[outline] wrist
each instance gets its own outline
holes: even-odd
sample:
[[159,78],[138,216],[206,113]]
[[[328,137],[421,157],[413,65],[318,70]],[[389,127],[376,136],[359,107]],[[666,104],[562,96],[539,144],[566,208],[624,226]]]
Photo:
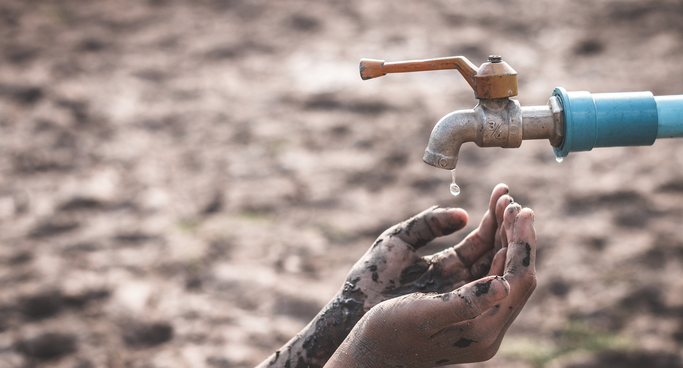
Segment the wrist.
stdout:
[[258,366],[265,368],[286,367],[305,366],[313,368],[322,368],[328,360],[342,343],[354,326],[361,318],[364,312],[363,307],[363,301],[346,295],[343,290],[335,296],[303,330]]
[[354,328],[328,361],[324,368],[378,368],[387,366],[385,356],[377,350],[378,346],[378,340],[371,335],[366,327],[365,319],[361,319],[359,323]]

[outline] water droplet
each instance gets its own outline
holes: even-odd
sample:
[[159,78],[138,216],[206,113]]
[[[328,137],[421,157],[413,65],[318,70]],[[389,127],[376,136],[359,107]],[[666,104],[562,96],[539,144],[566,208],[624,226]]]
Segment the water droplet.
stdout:
[[456,170],[454,169],[451,171],[452,175],[452,182],[450,185],[450,193],[454,196],[458,196],[460,193],[460,188],[456,183],[455,178],[456,180]]
[[559,163],[561,163],[563,161],[563,157],[556,157],[556,161]]

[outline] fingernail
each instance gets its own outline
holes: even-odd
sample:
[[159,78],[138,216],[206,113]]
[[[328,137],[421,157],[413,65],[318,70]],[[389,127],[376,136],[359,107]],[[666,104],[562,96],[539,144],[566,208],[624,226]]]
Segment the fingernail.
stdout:
[[485,297],[488,301],[492,302],[496,302],[505,298],[508,294],[508,288],[506,283],[497,276],[496,275],[496,279],[491,280],[491,285],[488,292]]
[[495,277],[495,278],[482,282],[475,284],[475,290],[474,294],[478,297],[483,296],[487,301],[494,302],[498,301],[505,298],[508,294],[508,290],[507,286],[499,277]]

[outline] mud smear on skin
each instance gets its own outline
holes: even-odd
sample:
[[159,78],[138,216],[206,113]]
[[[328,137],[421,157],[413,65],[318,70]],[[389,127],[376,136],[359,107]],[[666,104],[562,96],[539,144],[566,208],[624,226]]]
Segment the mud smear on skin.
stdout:
[[465,338],[461,338],[453,344],[453,346],[461,348],[466,348],[476,341]]
[[400,284],[404,285],[416,280],[420,277],[425,274],[429,268],[429,264],[425,260],[421,259],[419,261],[407,267],[401,272],[400,279]]
[[443,272],[437,264],[430,264],[422,259],[403,270],[400,279],[401,286],[395,288],[393,287],[385,289],[384,296],[397,296],[417,292],[428,293],[432,292],[443,293],[453,290],[453,280],[443,277]]
[[[297,361],[296,368],[316,365],[323,366],[325,363],[343,341],[356,323],[358,322],[364,313],[363,305],[367,297],[356,284],[361,278],[357,278],[351,281],[347,281],[340,295],[335,298],[320,314],[315,326],[315,330],[308,336],[302,336],[303,341],[302,346],[306,353],[306,359],[300,356]],[[289,365],[289,358],[286,366]]]
[[[414,218],[415,219],[410,220],[405,229],[405,236],[412,239],[413,238],[413,234],[415,234],[412,229],[415,226],[418,219]],[[415,249],[418,249],[422,247],[428,243],[429,241],[424,239],[424,238],[418,236],[416,241],[415,241],[413,245]],[[431,231],[431,228],[428,226],[425,227]],[[426,218],[423,218],[424,221],[426,221]]]
[[[454,223],[450,223],[448,227],[443,229],[441,236],[447,236],[465,227],[465,223],[461,218],[457,218]],[[431,221],[434,225],[435,228],[439,228],[438,219],[435,217],[431,217]]]
[[413,218],[413,219],[409,221],[408,225],[406,227],[406,236],[410,237],[412,229],[415,225],[417,221],[417,218]]
[[277,350],[275,353],[275,355],[271,361],[270,360],[269,365],[273,365],[279,358],[280,354],[280,350]]
[[529,243],[525,243],[526,255],[526,256],[522,261],[523,266],[528,267],[530,264],[530,258],[531,248]]
[[491,308],[489,313],[487,314],[490,316],[496,315],[500,310],[501,305],[499,304],[497,305],[496,305],[492,308]]
[[475,290],[475,295],[478,297],[489,292],[490,286],[493,279],[483,282],[475,284],[476,292]]
[[493,254],[489,254],[483,262],[478,262],[472,266],[471,267],[471,272],[474,278],[480,278],[486,275],[490,269],[493,259]]
[[[346,337],[353,327],[360,319],[364,313],[363,305],[367,297],[357,285],[359,277],[345,283],[343,290],[318,314],[315,328],[304,335],[297,335],[286,344],[286,353],[278,349],[267,365],[274,366],[278,361],[282,354],[285,362],[281,365],[285,368],[292,368],[292,362],[296,361],[295,368],[302,368],[314,366],[322,367]],[[298,352],[292,357],[292,348]],[[301,345],[301,349],[295,348]]]
[[378,277],[377,266],[375,265],[371,265],[369,268],[369,269],[372,273],[372,279],[374,282],[378,282]]

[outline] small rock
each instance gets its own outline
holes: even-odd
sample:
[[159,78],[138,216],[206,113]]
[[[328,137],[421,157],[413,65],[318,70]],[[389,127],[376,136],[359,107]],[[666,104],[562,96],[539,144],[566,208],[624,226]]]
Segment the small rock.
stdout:
[[23,251],[9,258],[8,263],[10,265],[21,265],[26,263],[32,260],[34,257],[32,253],[27,251]]
[[77,348],[77,342],[75,336],[71,335],[56,333],[45,333],[34,338],[21,341],[17,344],[17,350],[28,357],[46,360],[58,358],[75,352]]
[[547,285],[548,290],[552,295],[560,297],[564,297],[568,294],[571,289],[572,285],[568,282],[562,279],[554,278],[549,281]]
[[110,290],[102,289],[95,289],[89,290],[77,295],[64,296],[64,302],[68,307],[82,308],[92,301],[103,300],[109,298],[111,294]]
[[55,221],[51,222],[46,222],[38,224],[31,232],[28,237],[35,238],[42,238],[59,235],[76,229],[81,225],[77,222],[65,221]]
[[146,348],[155,346],[170,341],[173,337],[174,329],[170,324],[164,323],[155,323],[151,324],[135,324],[129,327],[123,334],[123,339],[127,346],[134,348]]
[[90,210],[98,210],[103,208],[104,204],[96,199],[84,197],[74,197],[62,204],[59,208],[60,211],[67,211]]
[[62,294],[58,291],[52,290],[50,291],[46,291],[30,296],[22,298],[19,302],[19,309],[24,315],[32,319],[41,319],[51,317],[59,313],[62,309],[64,300]]

